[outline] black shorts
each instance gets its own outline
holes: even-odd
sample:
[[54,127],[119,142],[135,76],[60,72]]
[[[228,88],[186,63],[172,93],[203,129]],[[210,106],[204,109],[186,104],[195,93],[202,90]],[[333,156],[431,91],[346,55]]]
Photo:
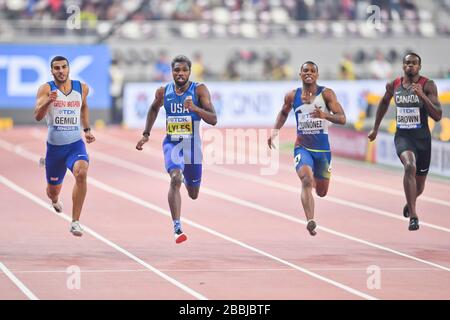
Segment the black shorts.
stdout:
[[401,154],[405,151],[411,151],[414,153],[416,160],[416,175],[422,176],[427,175],[429,169],[431,156],[431,137],[418,139],[400,135],[396,135],[394,139],[397,154],[399,159]]

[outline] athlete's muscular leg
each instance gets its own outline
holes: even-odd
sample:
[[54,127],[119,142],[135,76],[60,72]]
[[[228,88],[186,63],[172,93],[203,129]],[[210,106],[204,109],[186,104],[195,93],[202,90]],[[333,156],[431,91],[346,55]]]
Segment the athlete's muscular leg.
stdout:
[[417,191],[416,198],[420,196],[423,192],[425,187],[425,183],[427,175],[416,175],[416,183]]
[[327,193],[329,188],[329,184],[330,180],[328,179],[320,179],[316,178],[315,180],[315,184],[316,194],[320,197],[325,197]]
[[182,183],[183,177],[182,173],[180,169],[173,169],[169,174],[171,179],[170,182],[170,186],[168,194],[168,200],[172,218],[172,220],[180,220],[181,204],[181,199],[180,188]]
[[[194,200],[198,199],[200,189],[200,185],[202,173],[202,167],[201,163],[197,163],[191,164],[187,163],[189,164],[185,164],[184,171],[183,171],[185,186],[190,198]],[[194,161],[195,163],[195,158]]]
[[190,198],[194,200],[198,198],[200,188],[200,184],[199,186],[194,186],[186,185],[186,188],[188,192]]
[[73,201],[72,218],[73,221],[78,221],[80,217],[84,201],[86,196],[87,190],[87,174],[89,165],[87,161],[83,160],[78,160],[80,161],[76,161],[73,167],[73,174],[75,178],[76,182],[73,189],[72,198]]
[[411,151],[405,151],[399,156],[402,162],[404,167],[404,177],[403,182],[405,194],[409,211],[410,217],[413,218],[417,218],[416,209],[416,199],[418,194],[418,190],[416,182],[416,161],[414,153]]
[[55,203],[58,201],[58,198],[62,188],[62,182],[61,184],[55,185],[47,184],[47,190],[46,188],[47,195],[51,200],[54,204]]
[[311,167],[304,165],[297,171],[297,173],[302,182],[302,186],[301,199],[307,220],[310,220],[314,218],[314,199],[312,194],[312,190],[314,182],[313,172]]

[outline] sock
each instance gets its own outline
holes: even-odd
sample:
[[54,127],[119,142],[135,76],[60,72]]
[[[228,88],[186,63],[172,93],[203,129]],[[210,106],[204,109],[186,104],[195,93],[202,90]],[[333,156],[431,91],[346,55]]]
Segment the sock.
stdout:
[[181,224],[180,220],[173,220],[174,226],[174,230],[175,232],[180,229],[181,229]]

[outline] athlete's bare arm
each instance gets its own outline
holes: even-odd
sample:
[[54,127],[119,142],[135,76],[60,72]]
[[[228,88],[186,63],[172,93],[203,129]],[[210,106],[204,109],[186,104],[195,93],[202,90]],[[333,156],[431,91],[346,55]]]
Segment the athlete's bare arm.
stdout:
[[57,94],[56,90],[54,91],[50,91],[51,89],[50,84],[46,83],[42,85],[39,88],[36,99],[36,104],[34,112],[34,118],[38,121],[42,120],[48,112],[48,108],[51,103],[56,100]]
[[377,110],[375,122],[373,129],[370,132],[368,136],[369,140],[371,141],[375,140],[378,132],[379,127],[383,118],[386,113],[394,93],[394,87],[393,82],[390,82],[386,84],[386,89],[385,93],[380,102]]
[[185,99],[184,103],[184,107],[191,111],[196,113],[207,123],[214,126],[217,122],[217,118],[215,110],[211,100],[210,94],[208,88],[204,84],[200,84],[196,89],[196,94],[198,98],[200,106],[193,105],[192,99]]
[[[87,101],[87,97],[89,93],[89,87],[84,83],[82,83],[82,97],[81,116],[81,120],[83,128],[90,128],[89,119],[89,111]],[[87,143],[91,143],[95,141],[95,138],[90,130],[85,132],[85,138]]]
[[276,147],[273,143],[273,139],[278,135],[279,131],[283,126],[288,118],[289,114],[292,109],[295,95],[295,90],[292,90],[285,95],[283,106],[277,116],[273,131],[270,138],[268,140],[268,144],[269,148]]
[[333,123],[338,124],[344,125],[346,122],[346,117],[343,109],[341,105],[338,101],[336,95],[332,89],[326,88],[322,94],[325,102],[331,112],[332,113],[325,112],[321,110],[317,105],[312,113],[312,117],[316,118],[325,119]]
[[440,121],[442,117],[442,109],[440,103],[438,99],[438,94],[436,85],[433,80],[428,80],[423,89],[419,84],[413,82],[412,88],[415,94],[421,98],[424,102],[425,107],[427,110],[429,115],[432,119],[436,121]]
[[159,87],[156,92],[154,100],[150,106],[147,116],[145,130],[144,128],[144,132],[148,133],[148,135],[143,135],[143,136],[137,144],[136,147],[137,150],[142,150],[143,145],[149,140],[149,136],[160,109],[164,102],[164,87]]

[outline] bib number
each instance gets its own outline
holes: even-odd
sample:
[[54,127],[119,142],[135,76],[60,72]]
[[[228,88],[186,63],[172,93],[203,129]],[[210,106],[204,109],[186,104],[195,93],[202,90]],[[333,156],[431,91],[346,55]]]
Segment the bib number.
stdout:
[[313,118],[311,118],[309,114],[298,114],[298,131],[302,134],[317,134],[323,132],[324,128],[324,123],[323,119]]
[[418,108],[397,108],[397,127],[400,129],[412,129],[421,128],[420,115],[420,109]]
[[60,109],[53,109],[53,125],[57,131],[74,131],[78,130],[79,126],[80,116],[80,108]]
[[298,167],[297,166],[300,162],[302,157],[301,154],[297,154],[294,158],[294,167]]
[[167,134],[173,136],[182,137],[191,136],[193,133],[193,125],[191,116],[168,116],[167,119]]

